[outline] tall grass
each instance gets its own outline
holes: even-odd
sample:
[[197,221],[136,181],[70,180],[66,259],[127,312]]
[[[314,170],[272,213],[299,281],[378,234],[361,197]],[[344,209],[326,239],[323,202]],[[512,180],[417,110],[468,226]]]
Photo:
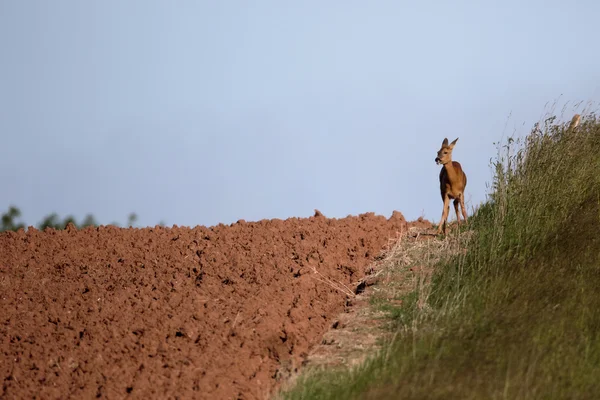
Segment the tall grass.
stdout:
[[470,221],[472,231],[467,252],[437,266],[428,300],[427,312],[415,312],[413,321],[402,329],[387,350],[353,371],[324,373],[307,377],[293,390],[285,394],[286,398],[446,399],[600,399],[600,123],[594,113],[582,116],[582,122],[577,129],[571,131],[551,117],[539,124],[523,139],[507,138],[493,164],[495,172],[492,191],[487,202],[480,207]]

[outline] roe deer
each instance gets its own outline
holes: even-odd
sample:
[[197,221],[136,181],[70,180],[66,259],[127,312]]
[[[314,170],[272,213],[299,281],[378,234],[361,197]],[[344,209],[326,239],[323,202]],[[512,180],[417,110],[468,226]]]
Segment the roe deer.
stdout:
[[467,222],[467,216],[464,203],[464,192],[467,182],[467,178],[459,162],[452,161],[452,151],[459,138],[448,144],[448,138],[445,138],[435,160],[436,164],[443,165],[439,175],[441,196],[444,203],[442,215],[437,231],[438,234],[442,232],[443,226],[443,233],[446,234],[446,223],[450,208],[450,199],[453,199],[454,206],[457,218],[457,224],[460,224],[460,218],[458,206],[460,204],[465,222]]
[[568,130],[572,131],[573,130],[578,127],[578,126],[580,122],[580,118],[581,118],[580,114],[575,114],[572,119],[568,128]]

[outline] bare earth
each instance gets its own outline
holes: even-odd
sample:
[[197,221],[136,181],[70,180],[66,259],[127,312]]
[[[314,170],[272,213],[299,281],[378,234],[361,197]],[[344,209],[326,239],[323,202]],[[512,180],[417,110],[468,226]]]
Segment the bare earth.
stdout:
[[296,370],[345,308],[348,291],[354,291],[366,269],[389,241],[419,222],[409,223],[396,211],[389,219],[369,213],[340,219],[329,219],[317,212],[314,217],[237,223],[230,226],[127,229],[111,227],[41,231],[34,230],[0,233],[0,398],[140,398],[263,399],[278,387],[282,370]]

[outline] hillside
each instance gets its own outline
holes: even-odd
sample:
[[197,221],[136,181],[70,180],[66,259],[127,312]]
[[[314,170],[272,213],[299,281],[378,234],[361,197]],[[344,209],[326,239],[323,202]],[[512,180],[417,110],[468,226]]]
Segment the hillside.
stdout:
[[[524,138],[509,138],[499,145],[499,153],[493,164],[495,175],[488,202],[482,204],[471,219],[468,230],[452,234],[444,239],[453,250],[441,257],[425,252],[419,264],[434,271],[430,282],[403,296],[400,306],[387,302],[388,317],[392,322],[389,339],[379,352],[357,368],[326,369],[304,374],[283,397],[290,399],[556,399],[594,399],[600,397],[600,297],[597,292],[600,285],[600,186],[600,122],[593,113],[582,115],[579,126],[570,126],[550,116],[539,124]],[[397,252],[387,265],[387,270],[402,269],[412,249]]]

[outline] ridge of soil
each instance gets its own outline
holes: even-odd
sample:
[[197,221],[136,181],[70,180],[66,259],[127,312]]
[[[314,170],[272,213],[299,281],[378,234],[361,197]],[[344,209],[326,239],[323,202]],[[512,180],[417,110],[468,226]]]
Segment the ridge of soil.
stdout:
[[70,225],[65,231],[29,229],[0,233],[0,398],[104,398],[222,398],[254,399],[265,398],[278,387],[282,369],[295,371],[346,305],[347,293],[354,290],[370,264],[389,241],[410,226],[431,225],[426,221],[407,222],[396,210],[389,219],[370,213],[338,219],[326,218],[317,210],[314,217],[265,220],[207,227],[138,228],[92,227],[79,230]]
[[348,307],[339,314],[331,328],[323,334],[321,342],[312,347],[304,363],[304,367],[329,369],[338,367],[351,368],[359,365],[372,355],[381,349],[386,340],[396,334],[396,329],[390,328],[389,310],[385,311],[378,306],[370,303],[374,300],[379,304],[385,304],[392,307],[399,307],[402,303],[402,297],[415,291],[420,278],[430,273],[429,269],[423,267],[423,261],[420,257],[415,260],[411,254],[418,243],[435,239],[436,235],[431,233],[431,227],[411,227],[370,266],[370,273],[365,280],[369,285],[352,300],[352,307]]

